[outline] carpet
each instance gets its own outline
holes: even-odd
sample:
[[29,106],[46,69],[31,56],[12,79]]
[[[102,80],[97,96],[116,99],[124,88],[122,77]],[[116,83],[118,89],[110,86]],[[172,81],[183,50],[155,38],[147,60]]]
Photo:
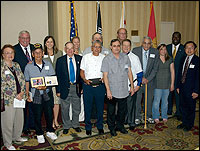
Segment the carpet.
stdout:
[[[169,117],[168,122],[166,123],[161,122],[157,124],[147,124],[147,129],[144,129],[144,124],[139,125],[133,130],[128,130],[129,125],[125,125],[128,131],[128,134],[123,134],[117,131],[117,136],[114,137],[110,135],[106,122],[104,120],[104,130],[105,134],[99,135],[95,125],[93,123],[92,136],[87,136],[85,133],[85,124],[80,122],[80,125],[82,132],[78,133],[73,129],[70,129],[68,134],[62,134],[63,130],[62,126],[54,132],[58,135],[58,139],[54,141],[45,136],[45,144],[38,144],[34,131],[31,131],[31,135],[21,135],[28,138],[28,142],[22,143],[14,143],[14,146],[19,150],[193,150],[199,147],[199,102],[197,106],[195,122],[194,126],[191,131],[185,132],[181,129],[175,128],[182,122],[173,117]],[[3,145],[1,137],[1,150],[7,150]],[[106,110],[103,118],[106,120]]]

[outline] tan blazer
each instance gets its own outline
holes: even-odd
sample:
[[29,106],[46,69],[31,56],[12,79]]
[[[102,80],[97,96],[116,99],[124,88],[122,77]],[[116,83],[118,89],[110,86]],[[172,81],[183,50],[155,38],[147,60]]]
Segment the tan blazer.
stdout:
[[47,58],[43,58],[43,60],[47,60],[47,61],[51,62],[54,69],[55,71],[56,63],[57,59],[62,56],[63,56],[63,52],[59,50],[58,51],[55,55],[54,53],[54,57],[53,62],[51,60],[49,54]]
[[[4,95],[5,105],[12,105],[14,101],[14,99],[17,95],[17,91],[15,78],[11,71],[9,69],[5,62],[2,59],[1,62],[1,99],[2,99]],[[25,78],[18,63],[14,62],[13,63],[13,68],[15,69],[16,75],[18,79],[19,83],[21,87],[21,91],[24,91],[24,94],[23,99],[26,100],[27,98],[25,91]]]

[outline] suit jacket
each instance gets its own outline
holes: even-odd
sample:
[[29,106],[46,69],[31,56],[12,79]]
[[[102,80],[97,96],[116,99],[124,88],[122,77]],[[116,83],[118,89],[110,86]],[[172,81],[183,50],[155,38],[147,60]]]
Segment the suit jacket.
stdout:
[[56,63],[57,59],[62,56],[63,56],[63,52],[59,50],[58,51],[55,55],[54,53],[54,57],[53,62],[51,60],[49,55],[47,58],[43,58],[43,60],[47,60],[47,61],[51,62],[54,69],[55,71]]
[[[17,62],[19,64],[22,71],[24,74],[25,67],[29,61],[28,60],[22,48],[19,43],[14,46],[15,52],[15,56],[13,61]],[[32,51],[34,47],[31,43],[30,45],[31,53],[32,56]],[[32,57],[33,59],[33,56]]]
[[186,57],[182,58],[181,62],[180,63],[180,67],[178,73],[177,84],[177,88],[181,89],[187,96],[192,96],[190,95],[194,92],[198,94],[199,94],[199,57],[195,55],[194,55],[190,62],[190,64],[189,64],[186,76],[185,83],[183,84],[181,83],[182,73],[184,62]]
[[[14,97],[15,99],[17,95],[17,90],[15,78],[11,71],[9,69],[5,62],[2,59],[1,61],[1,100],[3,97],[5,101],[5,105],[12,105],[14,101]],[[25,100],[27,99],[25,91],[25,78],[22,72],[18,63],[14,62],[13,63],[13,68],[15,69],[16,75],[18,79],[19,83],[21,87],[21,91],[25,92],[24,93],[23,99]]]
[[[181,43],[176,54],[174,61],[175,75],[175,79],[174,84],[176,89],[177,84],[177,80],[178,72],[180,65],[180,63],[183,57],[187,56],[186,55],[184,48],[184,47]],[[172,44],[168,44],[170,45],[167,45],[167,49],[169,56],[171,56],[173,59],[172,52]]]
[[[60,98],[62,99],[66,99],[68,95],[70,87],[70,82],[69,73],[68,64],[67,55],[65,55],[57,59],[56,66],[56,74],[58,81],[58,86],[56,86],[56,93],[60,93]],[[82,81],[80,75],[80,67],[82,56],[74,54],[75,59],[76,63],[76,92],[79,97],[81,97],[82,83]]]
[[[158,65],[159,55],[158,50],[154,48],[150,48],[149,53],[147,65],[146,69],[146,73],[142,75],[144,76],[143,77],[147,79],[149,81],[148,86],[149,87],[150,87],[154,88],[155,86],[155,77],[158,69]],[[142,46],[134,48],[133,48],[132,52],[139,57],[141,64],[143,70],[143,55]],[[151,55],[152,54],[154,55]]]

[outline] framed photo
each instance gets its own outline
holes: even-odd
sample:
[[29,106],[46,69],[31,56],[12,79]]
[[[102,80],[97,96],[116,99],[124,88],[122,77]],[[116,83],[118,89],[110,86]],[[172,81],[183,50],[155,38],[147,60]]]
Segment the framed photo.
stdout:
[[58,85],[57,76],[46,76],[45,78],[45,82],[46,86],[53,86]]
[[37,77],[35,78],[31,78],[31,85],[32,87],[45,86],[44,78],[42,77]]

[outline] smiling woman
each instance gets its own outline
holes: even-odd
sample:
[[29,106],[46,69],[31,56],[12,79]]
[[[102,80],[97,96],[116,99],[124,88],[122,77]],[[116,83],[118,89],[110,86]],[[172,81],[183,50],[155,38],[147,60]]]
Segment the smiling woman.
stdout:
[[13,106],[14,102],[14,99],[20,100],[24,99],[25,100],[26,99],[25,90],[25,79],[23,74],[18,63],[14,62],[13,61],[14,57],[14,53],[15,51],[13,46],[9,44],[6,45],[5,44],[1,50],[2,59],[1,64],[1,99],[4,99],[5,103],[5,111],[1,112],[1,124],[3,141],[5,146],[8,150],[12,149],[12,150],[16,148],[12,145],[12,140],[22,142],[27,141],[27,139],[21,137],[24,120],[23,116],[23,108],[16,108]]

